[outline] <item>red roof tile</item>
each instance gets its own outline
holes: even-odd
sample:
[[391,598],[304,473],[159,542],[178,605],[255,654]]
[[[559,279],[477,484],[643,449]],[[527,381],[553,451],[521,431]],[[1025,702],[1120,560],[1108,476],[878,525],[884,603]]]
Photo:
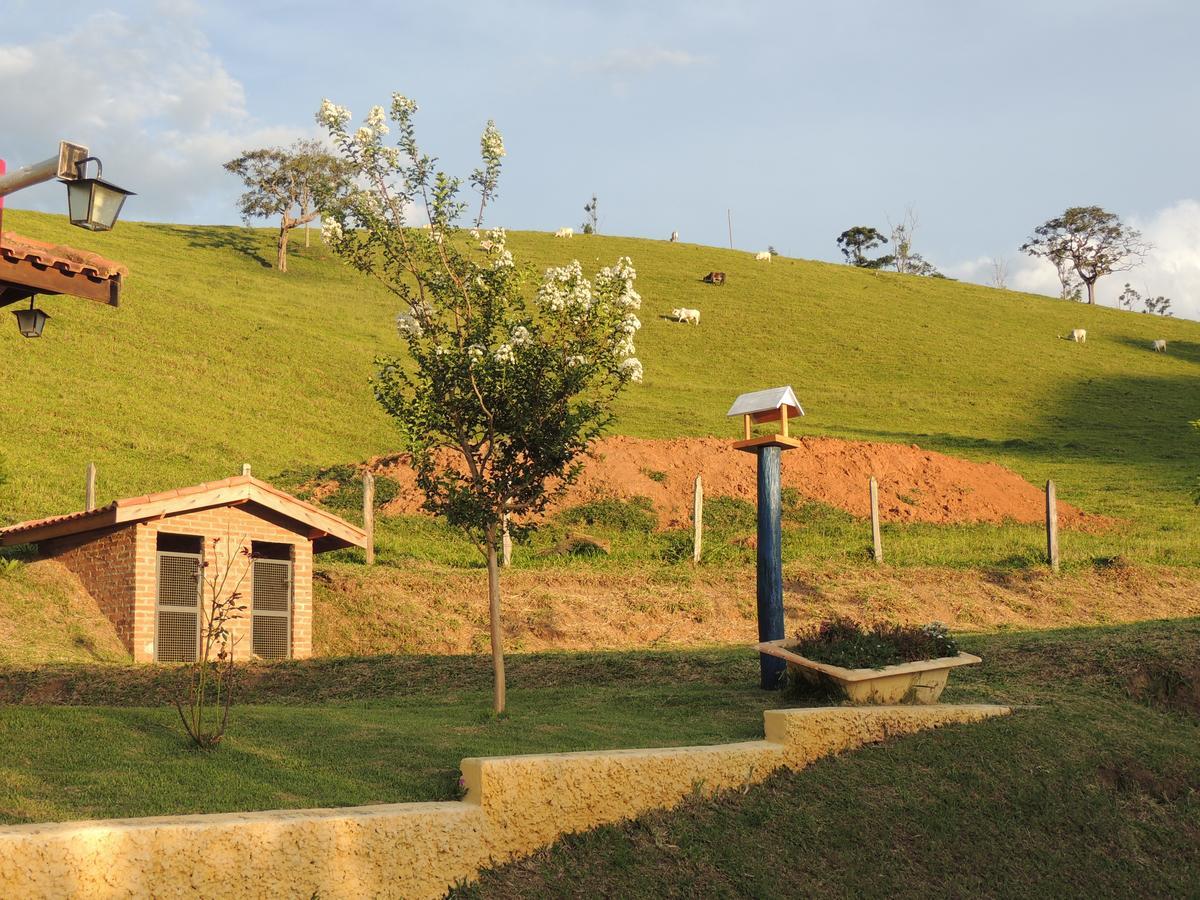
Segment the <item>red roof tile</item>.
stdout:
[[27,260],[37,265],[54,268],[69,274],[81,274],[89,277],[106,279],[129,275],[129,270],[124,265],[95,253],[81,250],[63,245],[53,244],[6,231],[0,234],[0,255],[13,262]]

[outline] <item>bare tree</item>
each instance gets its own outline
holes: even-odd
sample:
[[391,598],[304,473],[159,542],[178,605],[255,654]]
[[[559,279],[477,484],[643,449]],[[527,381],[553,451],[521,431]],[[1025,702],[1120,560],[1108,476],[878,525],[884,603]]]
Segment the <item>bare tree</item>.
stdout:
[[1032,256],[1048,259],[1058,270],[1065,296],[1068,287],[1065,272],[1069,267],[1087,289],[1087,303],[1095,305],[1095,283],[1100,277],[1118,271],[1125,271],[1140,263],[1150,248],[1137,230],[1124,224],[1116,215],[1096,206],[1070,208],[1036,228],[1033,235],[1019,248]]
[[903,219],[897,224],[888,219],[894,252],[890,256],[890,262],[898,273],[925,276],[940,276],[936,268],[913,249],[915,233],[919,225],[919,219],[914,208],[910,204],[906,209]]

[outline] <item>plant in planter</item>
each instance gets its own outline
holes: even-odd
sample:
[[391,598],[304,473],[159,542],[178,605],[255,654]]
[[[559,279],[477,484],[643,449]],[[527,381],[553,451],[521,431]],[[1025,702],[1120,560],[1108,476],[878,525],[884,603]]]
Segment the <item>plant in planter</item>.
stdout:
[[757,650],[784,659],[788,664],[789,677],[833,698],[844,698],[855,704],[936,703],[945,685],[951,668],[981,662],[980,658],[959,650],[956,640],[941,623],[918,626],[904,626],[887,623],[876,623],[866,626],[847,618],[835,618],[801,630],[795,638],[759,643]]

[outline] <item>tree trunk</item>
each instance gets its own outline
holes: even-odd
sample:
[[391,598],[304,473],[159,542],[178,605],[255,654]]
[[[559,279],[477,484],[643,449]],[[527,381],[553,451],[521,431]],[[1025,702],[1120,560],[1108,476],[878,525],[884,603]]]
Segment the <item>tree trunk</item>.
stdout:
[[493,524],[487,531],[487,564],[489,595],[489,613],[494,676],[494,695],[493,710],[496,715],[501,714],[505,711],[506,693],[505,672],[500,607],[499,563],[496,545],[496,528]]
[[1095,288],[1094,290],[1095,280],[1090,281],[1085,281],[1087,292],[1087,301],[1089,305],[1095,305]]
[[289,227],[285,224],[281,224],[278,240],[278,247],[276,267],[280,272],[287,272],[287,247],[289,236]]

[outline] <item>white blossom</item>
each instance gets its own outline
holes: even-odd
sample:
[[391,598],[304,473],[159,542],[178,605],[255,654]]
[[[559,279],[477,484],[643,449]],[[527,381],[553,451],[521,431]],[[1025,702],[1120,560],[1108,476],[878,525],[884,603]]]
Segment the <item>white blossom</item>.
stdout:
[[418,318],[408,313],[402,313],[396,316],[396,326],[400,334],[407,338],[420,337],[424,334],[424,330]]
[[572,355],[567,358],[566,363],[568,367],[573,368],[585,363],[585,358],[581,355]]
[[506,343],[500,345],[494,354],[494,358],[497,363],[504,364],[509,364],[515,362],[515,355],[512,345]]
[[482,156],[486,159],[496,159],[504,157],[506,153],[502,137],[494,122],[489,120],[481,137],[481,148]]
[[623,360],[620,364],[620,368],[628,377],[632,383],[642,383],[644,373],[643,366],[639,360],[631,356]]
[[510,268],[514,266],[514,259],[511,252],[506,249],[501,249],[493,263],[493,269]]
[[321,229],[323,240],[328,243],[339,240],[343,237],[343,229],[341,224],[337,219],[330,217],[322,217]]
[[366,126],[362,126],[357,131],[354,138],[355,142],[361,147],[368,147],[375,141],[375,134],[373,130]]
[[471,362],[473,364],[480,362],[484,359],[486,352],[484,347],[475,343],[468,348],[468,355]]
[[418,107],[414,101],[397,92],[392,94],[392,103],[391,112],[393,119],[400,119],[417,111]]
[[341,131],[352,116],[350,111],[345,107],[334,104],[328,99],[323,99],[317,117],[318,123],[332,130]]
[[365,120],[366,126],[370,128],[375,135],[382,136],[389,133],[389,129],[386,122],[384,109],[380,106],[376,105],[371,108]]
[[630,336],[634,335],[641,328],[641,323],[635,314],[629,313],[623,319],[620,328],[623,333]]
[[616,358],[621,359],[628,357],[632,357],[636,352],[634,344],[631,338],[627,336],[622,336],[614,345],[613,350],[613,354]]
[[515,347],[522,347],[531,344],[531,336],[529,330],[524,326],[517,325],[512,331],[511,336],[511,344]]

